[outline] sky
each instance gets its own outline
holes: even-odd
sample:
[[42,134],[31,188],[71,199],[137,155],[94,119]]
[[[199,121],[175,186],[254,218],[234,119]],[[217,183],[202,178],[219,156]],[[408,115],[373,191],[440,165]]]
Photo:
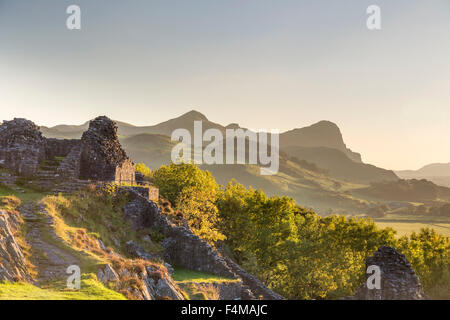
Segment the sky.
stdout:
[[[340,0],[131,0],[126,2],[117,0],[27,0],[0,0],[0,121],[23,116],[40,125],[79,124],[100,115],[137,125],[152,125],[178,116],[192,109],[202,112],[212,121],[223,124],[238,123],[243,127],[286,130],[307,126],[322,120],[334,121],[341,129],[347,146],[362,155],[365,162],[389,169],[417,169],[429,163],[450,162],[450,0],[395,0]],[[373,3],[381,8],[382,30],[370,31],[366,26],[366,8]],[[66,26],[66,8],[73,3],[81,7],[81,30],[68,30]]]

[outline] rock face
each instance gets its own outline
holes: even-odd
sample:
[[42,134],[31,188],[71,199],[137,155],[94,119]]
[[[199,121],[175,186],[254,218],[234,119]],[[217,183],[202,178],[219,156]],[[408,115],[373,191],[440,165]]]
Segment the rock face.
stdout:
[[358,289],[354,296],[349,299],[355,300],[422,300],[427,298],[422,290],[419,280],[405,256],[397,252],[394,248],[383,246],[378,249],[373,256],[366,259],[366,271],[369,266],[378,266],[381,271],[381,282],[380,289],[369,289],[367,286],[367,281]]
[[102,282],[105,283],[112,282],[116,282],[120,280],[119,277],[115,271],[110,264],[106,265],[104,269],[99,269],[97,273],[97,279]]
[[13,281],[31,281],[31,277],[28,272],[27,269],[26,259],[14,236],[14,230],[20,227],[19,216],[0,209],[0,280]]
[[26,176],[32,176],[37,172],[40,162],[45,159],[46,147],[46,140],[42,135],[38,127],[32,122],[25,119],[16,118],[11,121],[4,121],[0,128],[0,165]]
[[90,122],[89,129],[83,133],[81,141],[80,178],[101,181],[107,181],[126,182],[134,184],[135,180],[135,171],[134,166],[119,143],[117,133],[117,125],[107,117],[103,116],[95,119]]

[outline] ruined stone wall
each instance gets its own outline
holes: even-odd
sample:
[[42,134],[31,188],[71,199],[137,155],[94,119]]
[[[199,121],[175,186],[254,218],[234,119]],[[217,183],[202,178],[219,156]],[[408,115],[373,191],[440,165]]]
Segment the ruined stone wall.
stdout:
[[4,121],[0,128],[0,166],[7,168],[25,176],[31,176],[35,175],[41,162],[45,159],[46,147],[46,140],[42,135],[38,127],[32,122],[25,119],[20,119],[16,118],[11,121]]
[[398,252],[392,247],[383,246],[378,249],[373,256],[366,258],[366,269],[371,266],[376,266],[381,270],[380,279],[380,288],[368,288],[367,284],[367,280],[373,273],[366,275],[366,280],[357,291],[354,296],[345,298],[348,300],[422,300],[427,298],[422,289],[419,279],[415,273],[406,257]]
[[131,200],[128,204],[124,206],[124,215],[131,223],[132,228],[136,230],[150,227],[159,231],[166,237],[162,244],[164,251],[163,259],[171,264],[202,272],[210,273],[221,276],[242,279],[245,286],[249,287],[256,297],[261,296],[265,299],[283,299],[283,297],[270,290],[261,282],[246,272],[228,258],[221,254],[204,240],[192,233],[192,231],[182,226],[178,226],[172,223],[166,216],[161,213],[156,203],[145,198],[142,195],[128,190]]
[[81,144],[81,140],[77,139],[63,139],[47,138],[46,141],[46,158],[48,159],[52,159],[56,157],[66,157],[74,147],[79,145]]
[[[117,134],[117,126],[110,118],[104,117],[98,117],[90,122],[88,131],[84,132],[81,141],[80,174],[80,179],[104,181],[117,181],[117,176],[127,178],[134,181],[134,166],[133,168],[130,160],[120,145]],[[133,174],[131,178],[131,171]]]
[[60,180],[77,180],[80,175],[80,166],[81,148],[81,144],[79,143],[74,145],[63,161],[62,161],[57,170]]
[[142,196],[147,199],[155,202],[159,200],[159,189],[153,186],[149,185],[145,186],[140,186],[124,187],[124,189],[136,192]]
[[121,165],[116,167],[115,180],[115,182],[120,184],[121,183],[134,184],[136,183],[135,178],[135,165],[130,161],[132,160],[126,159]]

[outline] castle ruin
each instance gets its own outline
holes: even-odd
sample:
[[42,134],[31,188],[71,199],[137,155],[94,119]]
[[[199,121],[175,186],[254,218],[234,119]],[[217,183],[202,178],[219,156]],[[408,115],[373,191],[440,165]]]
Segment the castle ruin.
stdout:
[[117,126],[115,122],[104,116],[96,118],[90,122],[88,130],[84,133],[81,139],[61,139],[45,138],[35,124],[29,120],[16,118],[10,121],[4,121],[0,128],[0,166],[15,172],[36,182],[37,186],[44,190],[54,189],[59,184],[78,181],[109,182],[135,184],[135,166],[120,145],[117,134]]

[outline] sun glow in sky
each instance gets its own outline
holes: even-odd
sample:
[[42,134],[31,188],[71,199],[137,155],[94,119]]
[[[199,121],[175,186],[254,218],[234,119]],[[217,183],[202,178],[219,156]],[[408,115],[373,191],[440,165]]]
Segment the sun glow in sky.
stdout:
[[[337,123],[349,148],[362,154],[364,161],[389,169],[416,169],[432,162],[450,162],[450,2],[446,0],[423,1],[419,0],[377,1],[351,0],[227,0],[223,1],[199,0],[120,1],[116,0],[76,1],[82,11],[82,30],[70,32],[66,27],[66,9],[73,1],[50,1],[0,0],[0,104],[1,118],[25,117],[41,125],[80,124],[98,115],[106,115],[112,118],[137,125],[152,125],[196,108],[211,120],[223,124],[236,122],[245,127],[287,130],[305,126],[324,119]],[[382,12],[382,31],[369,31],[366,27],[366,8],[372,4],[380,5]]]

